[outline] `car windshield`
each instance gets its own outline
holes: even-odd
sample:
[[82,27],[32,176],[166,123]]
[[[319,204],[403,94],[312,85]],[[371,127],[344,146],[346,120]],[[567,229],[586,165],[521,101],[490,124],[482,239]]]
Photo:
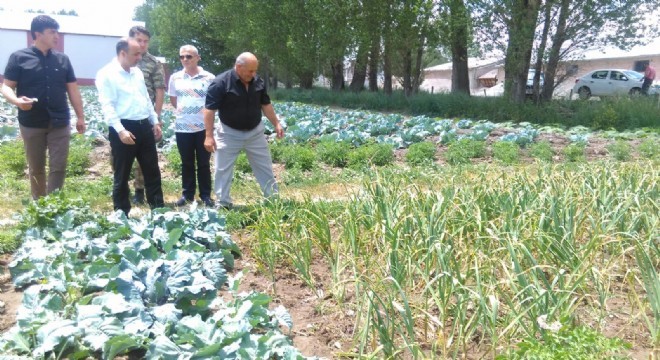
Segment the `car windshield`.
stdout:
[[634,80],[639,80],[644,77],[643,76],[643,75],[637,72],[633,71],[624,71],[625,75]]

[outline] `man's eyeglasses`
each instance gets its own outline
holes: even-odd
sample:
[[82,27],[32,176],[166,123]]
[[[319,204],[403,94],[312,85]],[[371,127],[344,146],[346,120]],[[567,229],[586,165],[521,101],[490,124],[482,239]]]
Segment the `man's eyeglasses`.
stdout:
[[180,60],[187,59],[189,60],[193,58],[193,55],[181,55],[179,56]]

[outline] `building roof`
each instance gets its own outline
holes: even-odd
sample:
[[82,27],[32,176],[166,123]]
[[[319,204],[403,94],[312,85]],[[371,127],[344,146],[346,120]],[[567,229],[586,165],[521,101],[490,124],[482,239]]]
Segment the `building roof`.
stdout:
[[[103,19],[95,17],[85,17],[65,15],[57,15],[47,14],[58,22],[60,26],[59,31],[62,33],[107,36],[118,37],[128,36],[128,31],[132,26],[139,25],[145,26],[143,21],[111,21],[111,19]],[[29,31],[32,19],[39,14],[13,11],[0,11],[0,29],[22,30]]]
[[653,55],[660,55],[660,38],[656,38],[649,42],[648,44],[636,46],[628,50],[622,50],[613,46],[604,48],[586,50],[575,58],[578,60],[588,60],[603,59],[618,58],[637,57]]
[[[471,56],[468,60],[468,66],[470,69],[477,68],[485,66],[492,65],[499,63],[503,63],[503,59],[494,58],[482,59],[476,58]],[[427,68],[423,69],[426,71],[451,71],[453,67],[452,62],[446,63]]]

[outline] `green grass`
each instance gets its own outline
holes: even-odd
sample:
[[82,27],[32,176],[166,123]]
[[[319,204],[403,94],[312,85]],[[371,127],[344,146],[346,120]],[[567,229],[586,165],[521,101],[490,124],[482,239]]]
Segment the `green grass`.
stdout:
[[375,93],[366,91],[357,93],[346,91],[339,92],[317,88],[312,90],[292,89],[275,89],[270,91],[271,97],[280,101],[292,101],[330,106],[388,112],[397,112],[410,115],[424,115],[445,118],[460,118],[487,119],[493,122],[528,122],[541,125],[584,126],[595,129],[606,129],[613,128],[620,130],[647,127],[657,128],[660,123],[660,114],[655,100],[642,97],[635,98],[625,97],[607,99],[603,101],[578,101],[556,100],[538,105],[531,102],[519,104],[500,97],[472,97],[461,94],[431,94],[423,92],[406,98],[402,91],[395,91],[390,97],[380,92]]
[[180,155],[177,146],[173,145],[168,149],[163,152],[166,159],[165,169],[170,172],[180,177],[182,173],[182,169],[181,167],[182,163]]
[[90,140],[82,135],[76,134],[72,136],[69,151],[67,167],[67,176],[81,176],[86,174],[91,164],[91,160],[90,155],[93,149],[93,145]]
[[17,178],[24,177],[27,166],[27,162],[25,154],[23,141],[17,140],[13,140],[11,141],[7,141],[0,143],[0,176]]

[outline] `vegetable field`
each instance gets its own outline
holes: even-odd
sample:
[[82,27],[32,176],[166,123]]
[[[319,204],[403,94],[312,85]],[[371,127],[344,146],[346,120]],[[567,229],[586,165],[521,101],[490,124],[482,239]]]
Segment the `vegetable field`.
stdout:
[[[592,132],[585,128],[538,127],[531,123],[497,123],[476,119],[442,119],[329,108],[277,102],[276,109],[286,124],[287,139],[271,144],[276,173],[281,186],[281,197],[264,201],[244,159],[239,157],[233,191],[239,205],[231,211],[198,208],[164,209],[150,213],[138,207],[129,219],[111,212],[109,166],[102,167],[105,129],[92,90],[85,90],[84,97],[90,128],[87,137],[94,148],[88,171],[67,180],[65,191],[34,203],[20,201],[28,197],[27,179],[2,170],[0,189],[5,199],[0,239],[18,239],[6,260],[12,283],[1,284],[0,300],[11,294],[22,296],[20,304],[0,316],[17,316],[0,338],[0,353],[45,358],[113,358],[120,356],[171,359],[213,358],[222,359],[294,359],[307,357],[397,359],[489,358],[494,359],[647,359],[660,356],[660,248],[658,140],[657,132]],[[161,152],[166,200],[173,202],[180,193],[180,180],[169,164],[177,161],[172,129],[173,114],[166,112],[167,126]],[[0,166],[17,156],[2,155],[14,140],[11,108],[4,104]]]

